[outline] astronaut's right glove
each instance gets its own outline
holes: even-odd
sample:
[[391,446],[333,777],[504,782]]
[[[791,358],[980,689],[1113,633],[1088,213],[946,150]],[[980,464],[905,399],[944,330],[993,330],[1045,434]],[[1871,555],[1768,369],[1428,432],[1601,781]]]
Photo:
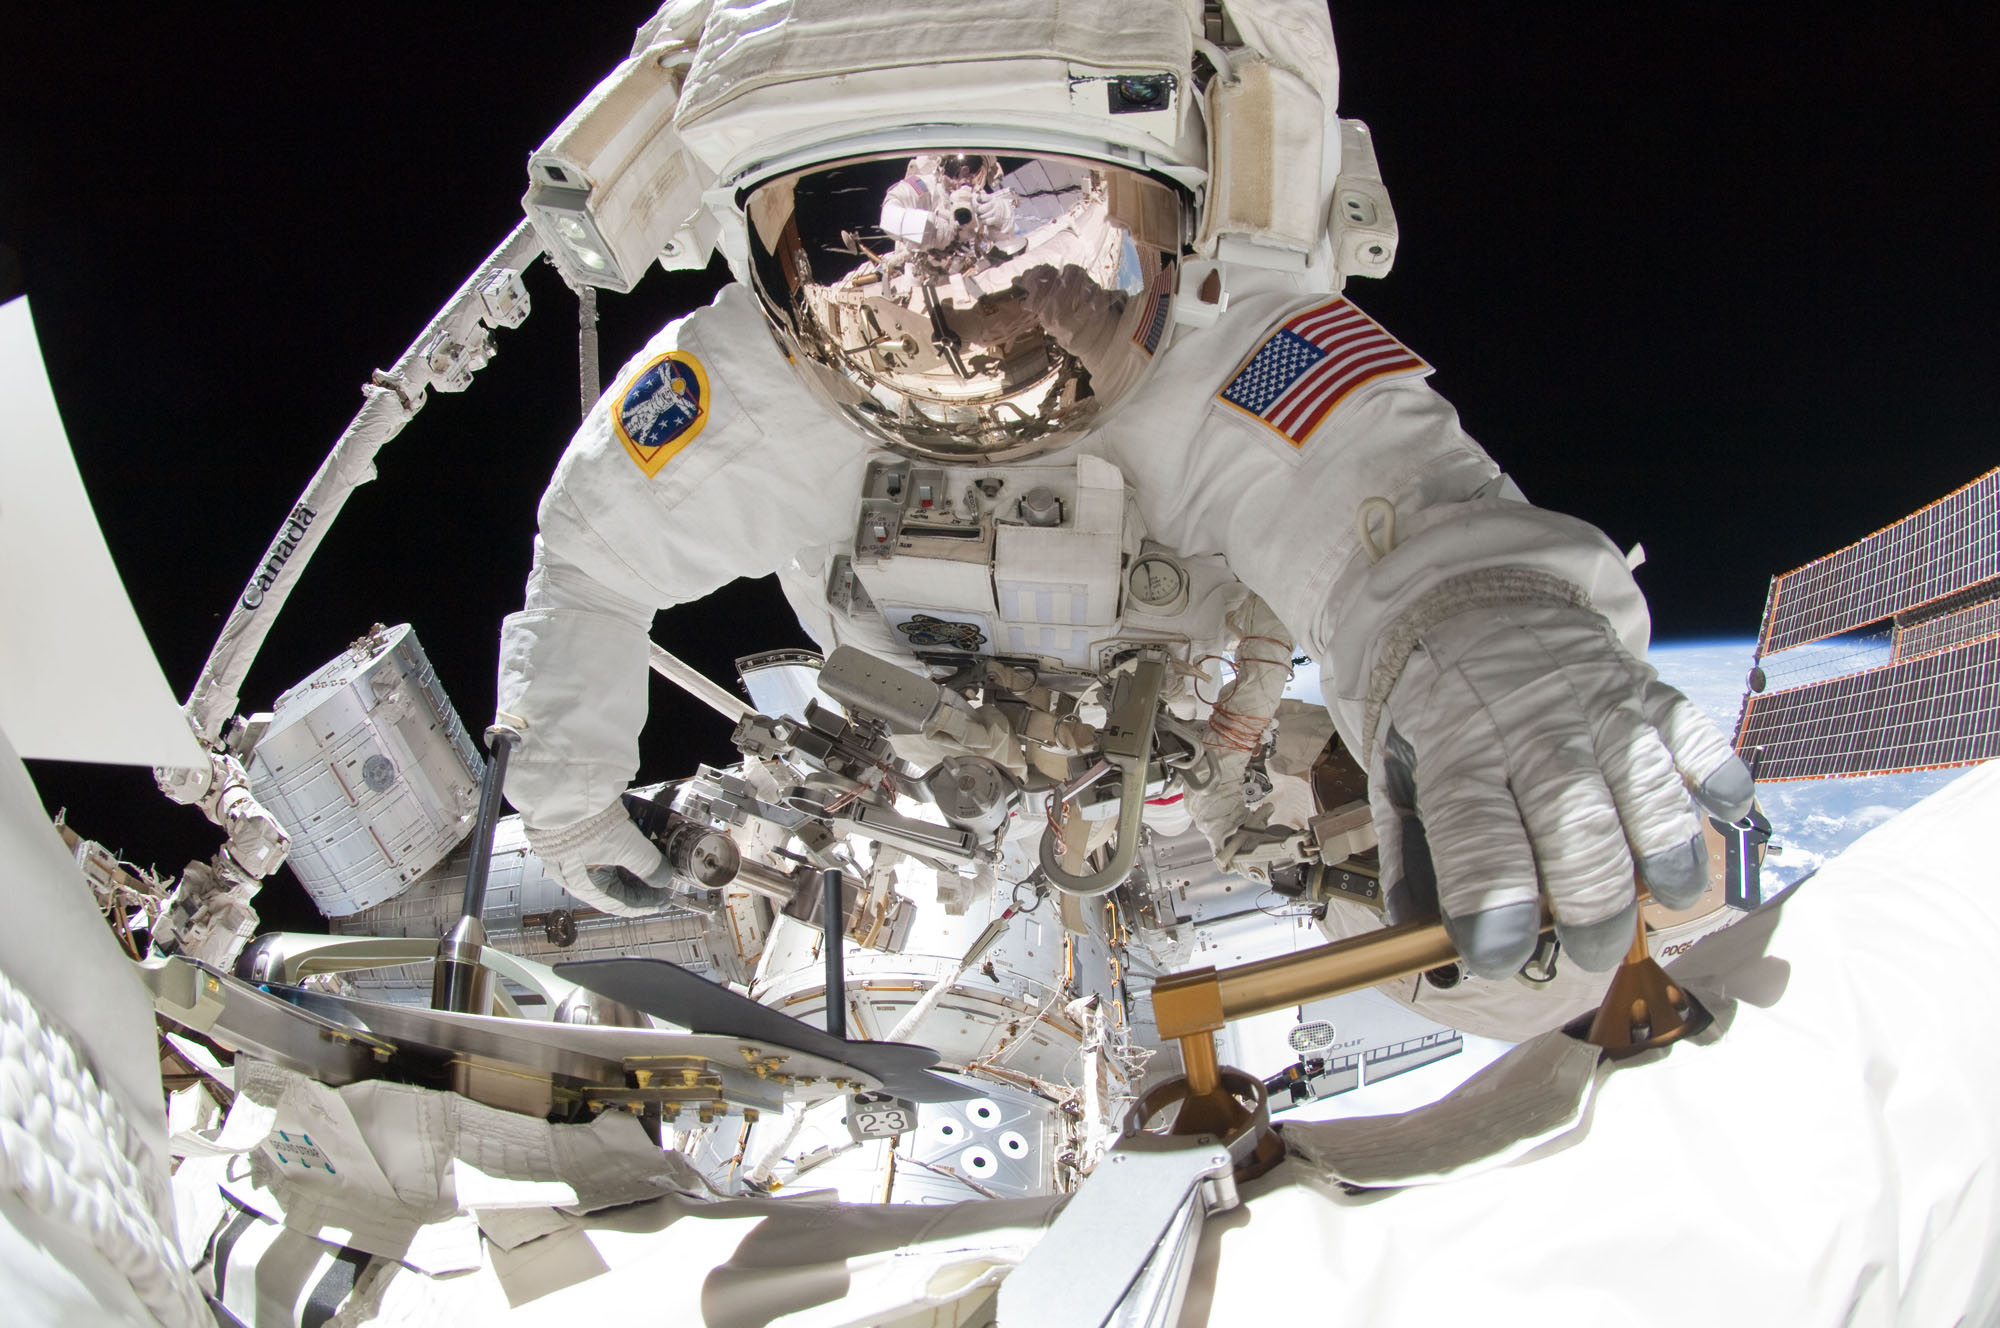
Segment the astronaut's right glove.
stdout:
[[1754,789],[1747,770],[1705,716],[1622,647],[1607,623],[1572,587],[1534,572],[1499,569],[1461,579],[1405,618],[1376,675],[1394,680],[1371,717],[1371,801],[1382,849],[1382,872],[1393,922],[1439,913],[1470,971],[1485,978],[1514,973],[1532,954],[1545,895],[1565,951],[1582,968],[1598,972],[1614,966],[1630,945],[1636,920],[1634,867],[1668,908],[1690,907],[1707,886],[1707,853],[1695,804],[1731,821],[1747,813]]
[[976,195],[972,205],[977,219],[981,225],[990,231],[1005,232],[1011,230],[1015,211],[1013,195],[1008,191],[987,191]]
[[672,874],[658,848],[634,824],[621,799],[581,822],[551,831],[524,826],[529,846],[566,891],[584,905],[616,916],[637,917],[657,913],[669,906]]
[[1115,361],[1116,347],[1121,344],[1118,329],[1129,298],[1122,291],[1101,289],[1086,269],[1070,263],[1060,268],[1040,263],[1015,277],[1014,288],[1020,291],[1025,305],[1061,347],[1080,359],[1093,374],[1101,374]]

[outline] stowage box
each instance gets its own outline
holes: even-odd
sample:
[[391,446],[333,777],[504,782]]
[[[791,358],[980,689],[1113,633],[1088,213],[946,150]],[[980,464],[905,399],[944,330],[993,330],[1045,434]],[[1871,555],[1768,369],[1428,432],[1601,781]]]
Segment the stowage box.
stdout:
[[447,855],[472,829],[482,762],[409,624],[375,630],[279,697],[269,728],[258,741],[248,768],[253,793],[293,837],[288,864],[324,915],[340,918],[395,897]]

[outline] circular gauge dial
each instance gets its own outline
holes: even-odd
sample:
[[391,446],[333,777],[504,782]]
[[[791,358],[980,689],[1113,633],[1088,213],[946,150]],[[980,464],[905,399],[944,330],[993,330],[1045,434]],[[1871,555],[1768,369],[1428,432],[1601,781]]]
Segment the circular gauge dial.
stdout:
[[1187,576],[1185,570],[1172,558],[1156,553],[1144,555],[1133,563],[1128,576],[1128,589],[1134,600],[1149,609],[1167,611],[1177,608],[1185,599],[1187,591]]

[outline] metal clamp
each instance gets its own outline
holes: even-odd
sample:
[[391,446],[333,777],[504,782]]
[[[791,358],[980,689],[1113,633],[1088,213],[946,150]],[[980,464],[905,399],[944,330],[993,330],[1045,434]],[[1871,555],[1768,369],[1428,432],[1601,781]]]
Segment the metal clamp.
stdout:
[[1560,942],[1552,930],[1539,934],[1534,952],[1516,974],[1517,979],[1530,987],[1539,988],[1553,981],[1557,977],[1560,951]]
[[1045,830],[1040,842],[1039,860],[1042,870],[1056,887],[1069,894],[1090,897],[1107,893],[1129,878],[1138,852],[1146,776],[1159,698],[1166,679],[1166,665],[1157,658],[1135,660],[1132,673],[1118,678],[1104,735],[1104,755],[1121,773],[1120,802],[1116,833],[1109,861],[1098,871],[1079,875],[1065,871],[1059,860],[1059,846],[1054,830]]
[[1232,1159],[1232,1187],[1235,1180],[1249,1180],[1265,1173],[1284,1157],[1284,1148],[1270,1125],[1268,1089],[1260,1078],[1231,1067],[1215,1067],[1216,1096],[1228,1103],[1225,1114],[1216,1117],[1209,1102],[1196,1094],[1192,1076],[1162,1082],[1143,1094],[1125,1121],[1128,1138],[1143,1134],[1147,1122],[1170,1106],[1180,1104],[1174,1126],[1164,1137],[1215,1138],[1207,1130],[1216,1130]]

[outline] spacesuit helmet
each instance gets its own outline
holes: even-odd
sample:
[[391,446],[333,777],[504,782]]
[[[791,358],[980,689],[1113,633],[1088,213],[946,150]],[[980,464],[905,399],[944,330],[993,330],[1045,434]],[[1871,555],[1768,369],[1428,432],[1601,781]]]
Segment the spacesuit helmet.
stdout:
[[938,158],[938,172],[952,184],[960,186],[991,186],[993,181],[988,178],[990,173],[997,179],[998,162],[992,155],[976,153],[948,153]]
[[1102,160],[966,144],[916,152],[867,152],[788,171],[748,186],[739,196],[749,230],[750,280],[795,365],[814,388],[897,452],[940,461],[1011,461],[1062,447],[1137,389],[1166,343],[1179,263],[1192,228],[1192,201],[1185,189],[1157,175]]

